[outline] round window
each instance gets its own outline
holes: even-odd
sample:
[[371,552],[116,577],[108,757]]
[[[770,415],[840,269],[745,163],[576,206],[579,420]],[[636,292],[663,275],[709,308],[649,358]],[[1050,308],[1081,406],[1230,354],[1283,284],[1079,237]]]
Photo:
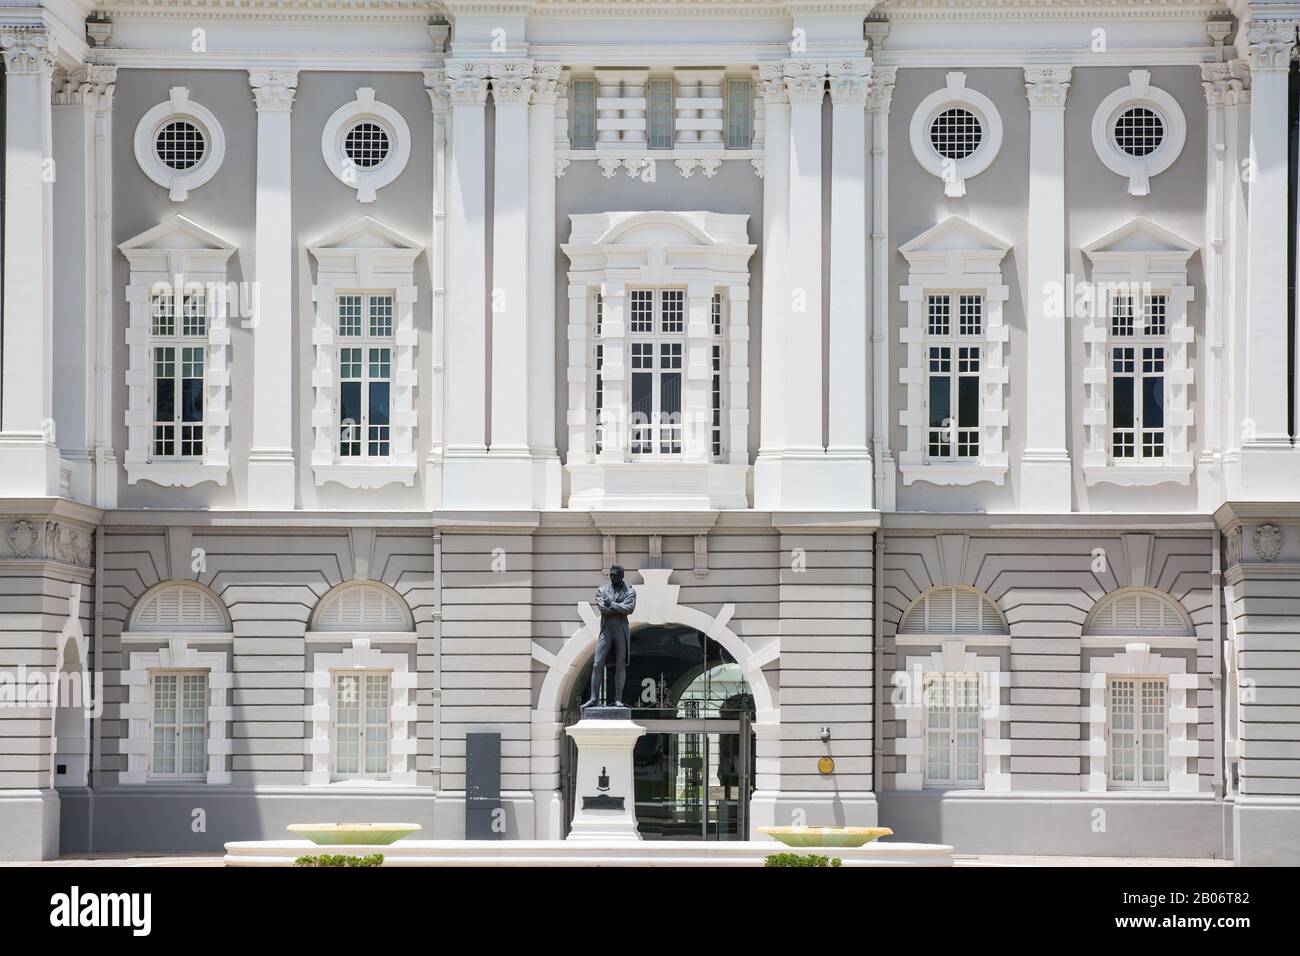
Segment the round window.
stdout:
[[960,160],[971,156],[979,147],[983,140],[983,129],[979,117],[969,110],[957,106],[942,110],[931,122],[929,132],[931,146],[940,157],[951,160]]
[[1113,133],[1116,146],[1126,155],[1134,157],[1145,157],[1156,151],[1165,140],[1165,123],[1162,117],[1152,109],[1141,106],[1135,106],[1124,110],[1115,121]]
[[362,121],[355,124],[348,129],[344,139],[344,154],[357,168],[370,169],[379,165],[388,157],[391,147],[390,137],[386,129],[371,121]]
[[155,136],[154,146],[157,157],[164,166],[177,171],[189,170],[198,165],[203,159],[207,151],[207,143],[205,135],[201,128],[189,120],[178,119],[166,122],[160,127]]

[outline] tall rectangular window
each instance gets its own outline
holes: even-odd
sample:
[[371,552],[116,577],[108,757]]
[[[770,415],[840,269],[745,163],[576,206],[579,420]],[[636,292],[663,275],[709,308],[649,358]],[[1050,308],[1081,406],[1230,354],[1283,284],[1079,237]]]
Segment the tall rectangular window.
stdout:
[[1112,678],[1109,683],[1107,696],[1108,714],[1108,733],[1109,781],[1116,787],[1161,789],[1167,785],[1167,686],[1165,678]]
[[652,149],[672,149],[675,143],[674,116],[674,84],[672,79],[650,79],[647,88],[648,147]]
[[971,674],[930,674],[925,677],[923,684],[925,735],[925,784],[939,786],[979,786],[982,780],[982,738],[980,690],[978,676]]
[[949,461],[959,459],[978,459],[980,455],[982,345],[977,344],[983,337],[983,296],[969,293],[937,293],[927,296],[926,354],[927,386],[927,458],[932,461]]
[[723,459],[723,401],[724,337],[723,302],[721,293],[714,293],[711,304],[711,330],[712,334],[711,355],[711,456],[715,462]]
[[201,779],[206,775],[206,763],[208,680],[206,672],[169,672],[151,672],[151,742],[149,775],[156,778]]
[[153,459],[200,459],[204,453],[204,397],[207,325],[206,293],[194,292],[181,295],[180,316],[176,315],[176,296],[169,293],[158,293],[151,296],[150,354],[153,385],[151,394],[153,427],[151,450]]
[[685,372],[685,289],[633,289],[628,292],[629,316],[628,368],[629,372],[629,433],[631,454],[638,457],[660,457],[677,456],[683,454],[683,380]]
[[725,116],[726,128],[726,147],[730,149],[748,149],[752,147],[753,133],[753,97],[752,82],[748,79],[728,78],[726,82]]
[[334,714],[334,762],[333,773],[336,778],[385,778],[390,770],[391,732],[391,676],[390,672],[354,671],[341,671],[335,673]]
[[594,378],[595,454],[600,455],[603,448],[603,422],[604,400],[603,373],[604,346],[601,338],[603,319],[603,296],[598,292],[595,297]]
[[594,79],[574,79],[570,85],[571,98],[570,111],[570,141],[573,149],[594,149],[596,138],[596,84]]
[[351,459],[388,458],[391,448],[391,413],[392,362],[395,346],[393,322],[394,295],[390,294],[349,293],[338,295],[339,440],[338,457]]
[[1161,460],[1166,455],[1165,408],[1166,399],[1167,319],[1167,298],[1163,295],[1143,296],[1141,313],[1136,311],[1134,297],[1125,295],[1111,298],[1110,335],[1113,341],[1109,349],[1110,361],[1111,457],[1113,461]]

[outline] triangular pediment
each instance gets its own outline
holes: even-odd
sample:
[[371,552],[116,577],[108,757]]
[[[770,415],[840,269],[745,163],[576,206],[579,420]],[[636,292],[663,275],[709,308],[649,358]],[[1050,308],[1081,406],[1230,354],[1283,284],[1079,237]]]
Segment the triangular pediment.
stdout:
[[1198,250],[1198,246],[1144,217],[1137,217],[1084,246],[1082,251],[1090,257],[1109,253],[1129,255],[1136,253],[1155,253],[1189,257]]
[[372,217],[366,216],[349,223],[322,237],[309,247],[313,254],[326,250],[360,249],[405,250],[418,253],[424,249],[422,245]]
[[918,254],[955,252],[974,253],[996,253],[999,259],[1007,253],[1011,247],[1009,243],[972,223],[963,217],[953,214],[900,247],[899,251],[907,258]]
[[236,247],[221,237],[183,216],[178,215],[120,244],[119,249],[125,254],[142,251],[202,250],[218,252],[233,253]]

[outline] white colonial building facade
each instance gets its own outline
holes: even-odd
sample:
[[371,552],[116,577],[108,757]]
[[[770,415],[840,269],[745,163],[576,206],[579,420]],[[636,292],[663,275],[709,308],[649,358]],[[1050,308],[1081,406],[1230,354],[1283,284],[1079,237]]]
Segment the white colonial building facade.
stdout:
[[1296,326],[1297,4],[1244,0],[323,0],[313,1],[0,0],[4,145],[0,416],[0,858],[34,859],[71,851],[208,850],[312,820],[401,820],[459,839],[481,809],[504,840],[564,837],[578,784],[566,729],[585,694],[599,621],[591,603],[605,567],[618,560],[638,591],[629,700],[646,732],[636,748],[636,814],[644,838],[742,839],[768,823],[880,825],[963,852],[1228,857],[1242,863],[1300,863],[1300,340]]

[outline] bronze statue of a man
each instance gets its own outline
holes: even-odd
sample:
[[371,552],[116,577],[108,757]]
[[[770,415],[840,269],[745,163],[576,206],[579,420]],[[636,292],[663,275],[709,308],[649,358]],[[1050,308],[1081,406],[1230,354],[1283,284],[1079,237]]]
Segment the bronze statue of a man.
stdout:
[[601,625],[591,677],[590,698],[582,707],[597,706],[603,677],[611,666],[615,671],[612,695],[607,684],[604,704],[624,708],[622,699],[630,653],[630,631],[628,616],[635,610],[636,592],[624,579],[624,568],[614,563],[609,570],[610,583],[599,588],[596,595],[596,603],[601,613]]

